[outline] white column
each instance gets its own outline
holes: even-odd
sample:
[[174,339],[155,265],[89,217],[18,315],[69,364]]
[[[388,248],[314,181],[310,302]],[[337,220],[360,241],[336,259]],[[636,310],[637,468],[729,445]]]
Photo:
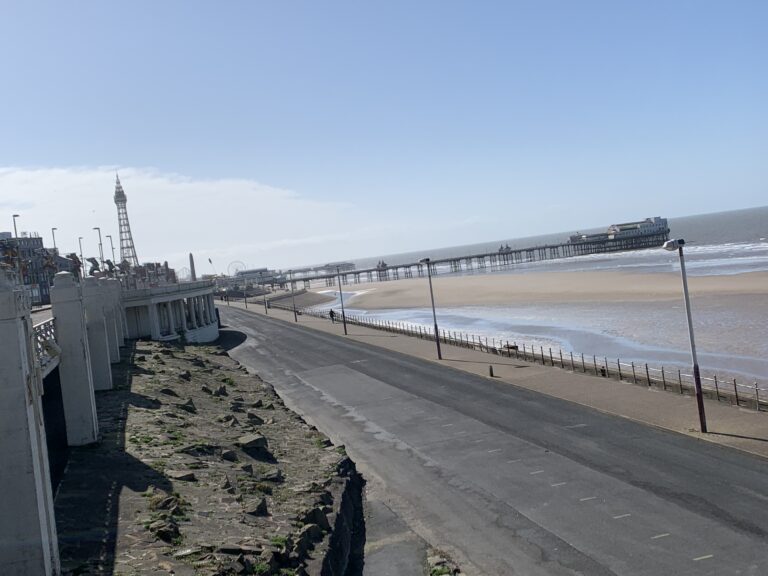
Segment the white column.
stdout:
[[209,312],[210,320],[211,318],[211,323],[217,322],[217,318],[215,310],[215,306],[213,300],[213,294],[206,294],[205,298]]
[[180,299],[175,302],[177,306],[177,312],[179,316],[181,328],[184,333],[186,333],[188,329],[187,326],[185,309],[184,308],[184,299]]
[[91,364],[94,388],[96,390],[108,390],[113,388],[112,380],[110,354],[105,316],[103,309],[103,299],[97,278],[88,277],[83,280],[83,295],[85,307],[88,342],[91,358]]
[[106,278],[101,278],[98,282],[104,306],[105,324],[110,355],[110,362],[113,364],[120,362],[120,354],[119,331],[118,323],[116,315],[116,304],[114,294]]
[[155,303],[151,303],[148,305],[148,309],[150,325],[151,339],[156,341],[160,340],[161,335],[159,317],[157,306]]
[[176,334],[175,316],[173,308],[173,301],[167,301],[166,304],[168,314],[168,318],[170,333],[171,336],[175,336]]
[[189,316],[189,323],[190,329],[195,330],[197,326],[194,309],[194,302],[192,298],[187,298],[186,305],[188,310]]
[[59,272],[54,278],[54,285],[50,290],[57,343],[61,350],[59,369],[62,398],[65,416],[68,445],[75,446],[89,444],[98,441],[98,424],[91,367],[91,360],[86,327],[85,314],[80,286],[70,272]]
[[107,285],[113,299],[113,305],[115,309],[115,316],[118,329],[118,338],[119,346],[121,347],[125,346],[125,340],[127,337],[127,328],[122,300],[122,287],[120,281],[114,277],[107,280]]
[[50,576],[60,573],[58,548],[41,400],[42,390],[42,378],[34,357],[29,292],[16,285],[9,275],[0,270],[0,385],[0,507],[0,573],[9,574]]
[[193,297],[194,302],[194,306],[196,317],[196,322],[199,328],[205,325],[205,323],[202,314],[202,310],[200,305],[200,301],[198,296]]

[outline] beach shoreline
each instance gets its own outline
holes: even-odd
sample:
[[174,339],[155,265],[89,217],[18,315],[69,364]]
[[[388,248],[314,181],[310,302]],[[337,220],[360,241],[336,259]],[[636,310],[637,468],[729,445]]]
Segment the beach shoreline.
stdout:
[[[584,272],[543,272],[515,274],[482,274],[459,276],[433,276],[435,298],[439,306],[495,306],[526,303],[641,302],[665,301],[683,298],[679,273],[635,273],[602,271]],[[359,293],[349,299],[349,305],[359,309],[378,310],[430,307],[429,293],[426,278],[414,278],[346,286],[344,291],[356,289]],[[768,296],[768,272],[751,272],[737,275],[691,277],[688,282],[692,298],[707,296]],[[329,290],[318,288],[312,292],[321,292]]]

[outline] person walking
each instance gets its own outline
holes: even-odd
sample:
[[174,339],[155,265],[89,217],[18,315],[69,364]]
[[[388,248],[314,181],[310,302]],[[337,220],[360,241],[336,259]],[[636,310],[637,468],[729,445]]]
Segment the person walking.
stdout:
[[334,322],[335,324],[335,317],[336,315],[333,309],[332,308],[329,312],[329,316],[333,324]]

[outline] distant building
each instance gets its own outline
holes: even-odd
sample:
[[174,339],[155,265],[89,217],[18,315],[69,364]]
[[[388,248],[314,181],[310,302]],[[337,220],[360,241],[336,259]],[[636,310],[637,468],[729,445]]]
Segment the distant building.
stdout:
[[0,236],[0,263],[10,267],[18,271],[22,283],[30,288],[33,305],[45,305],[50,304],[50,288],[54,275],[60,271],[72,271],[73,265],[71,261],[58,255],[57,250],[44,248],[42,237],[35,235],[30,236],[26,235],[16,238],[4,231]]

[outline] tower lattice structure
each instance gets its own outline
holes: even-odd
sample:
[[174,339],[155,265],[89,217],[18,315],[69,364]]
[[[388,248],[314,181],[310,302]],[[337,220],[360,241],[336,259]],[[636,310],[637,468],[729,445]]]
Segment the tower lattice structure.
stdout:
[[120,244],[120,254],[121,262],[127,261],[130,265],[135,266],[139,265],[132,236],[127,211],[127,199],[119,179],[119,175],[116,175],[116,181],[114,199],[118,213]]

